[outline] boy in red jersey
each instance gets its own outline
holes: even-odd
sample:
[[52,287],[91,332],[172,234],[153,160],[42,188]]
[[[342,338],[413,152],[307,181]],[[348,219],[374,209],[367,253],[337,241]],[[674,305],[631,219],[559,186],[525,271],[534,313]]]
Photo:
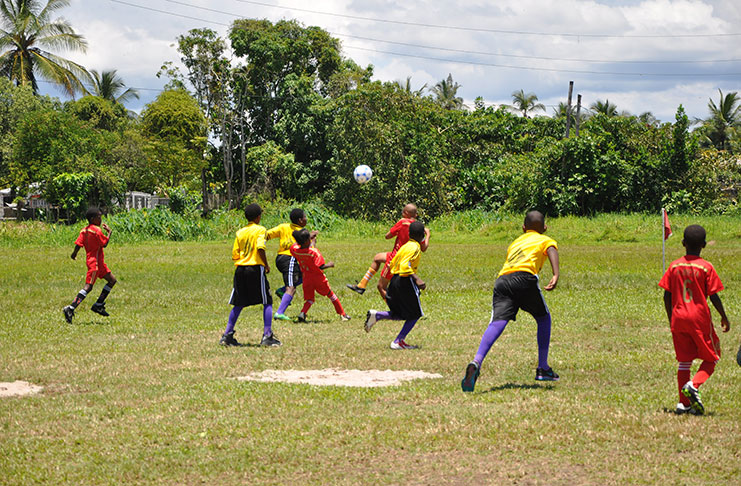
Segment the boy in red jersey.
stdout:
[[405,320],[404,324],[401,330],[389,347],[394,350],[402,350],[417,349],[417,346],[406,343],[405,339],[423,315],[420,300],[420,291],[426,289],[426,283],[417,275],[417,270],[421,257],[421,243],[425,238],[426,233],[423,223],[416,221],[409,225],[409,234],[410,240],[401,247],[391,261],[390,267],[392,276],[388,287],[387,302],[390,311],[368,310],[364,327],[366,332],[369,332],[378,320]]
[[507,251],[507,258],[495,282],[492,299],[492,312],[489,325],[481,339],[479,348],[472,362],[468,364],[461,384],[463,392],[472,392],[480,372],[481,365],[491,347],[503,332],[508,322],[515,319],[519,310],[523,309],[535,318],[537,326],[538,360],[535,381],[558,381],[559,377],[548,364],[548,358],[551,330],[551,315],[540,289],[538,274],[547,257],[554,275],[544,289],[548,291],[555,289],[560,276],[558,247],[556,241],[544,235],[547,228],[544,215],[538,211],[531,211],[526,214],[523,226],[523,234],[511,243]]
[[[104,287],[98,299],[90,309],[94,312],[105,317],[109,316],[105,308],[105,300],[117,281],[115,277],[105,263],[103,250],[110,240],[111,230],[106,223],[102,223],[102,214],[98,208],[90,207],[86,213],[86,218],[89,224],[82,229],[75,243],[75,247],[70,257],[75,260],[80,249],[85,247],[87,271],[85,286],[78,293],[72,304],[64,307],[63,313],[67,322],[71,324],[74,312],[77,307],[92,289],[95,282],[98,278],[104,279],[107,283]],[[101,227],[107,234],[103,234]]]
[[[706,246],[706,233],[704,227],[697,225],[690,225],[685,229],[682,243],[686,250],[685,256],[671,263],[659,283],[660,287],[664,289],[664,300],[665,308],[670,324],[678,367],[677,378],[680,402],[677,404],[676,413],[680,414],[688,412],[699,415],[705,413],[698,388],[713,374],[716,364],[720,357],[720,349],[718,337],[713,326],[707,301],[708,297],[720,315],[723,332],[729,332],[730,325],[720,298],[717,293],[724,288],[713,266],[708,262],[700,257],[701,250]],[[703,361],[694,377],[690,381],[690,370],[693,359],[699,359]]]
[[297,243],[290,248],[291,254],[298,262],[303,275],[304,306],[298,316],[298,322],[306,322],[306,315],[314,302],[315,292],[328,297],[332,302],[337,313],[344,322],[350,320],[350,316],[346,314],[337,296],[331,289],[323,270],[334,267],[334,262],[325,262],[324,258],[317,248],[311,246],[312,240],[311,233],[305,229],[294,231],[293,236]]
[[[385,234],[385,239],[390,239],[396,237],[395,243],[391,252],[382,252],[375,255],[371,265],[362,279],[357,285],[347,284],[348,288],[362,295],[365,291],[369,281],[383,264],[383,268],[380,275],[377,287],[382,298],[386,299],[386,291],[390,280],[392,276],[390,272],[390,262],[402,246],[409,241],[409,225],[417,219],[418,211],[417,206],[411,203],[405,206],[402,211],[402,218]],[[425,237],[421,244],[421,251],[426,251],[428,247],[430,233],[428,228],[425,228]]]

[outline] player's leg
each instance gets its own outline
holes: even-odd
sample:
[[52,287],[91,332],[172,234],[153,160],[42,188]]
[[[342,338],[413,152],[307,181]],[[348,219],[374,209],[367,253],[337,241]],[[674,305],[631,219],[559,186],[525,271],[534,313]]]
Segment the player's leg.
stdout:
[[[278,309],[274,317],[279,320],[290,320],[290,318],[284,314],[291,303],[295,294],[296,287],[300,282],[300,278],[301,276],[298,264],[294,257],[289,256],[285,268],[281,270],[283,275],[284,285],[285,290],[281,297],[281,301]],[[285,257],[285,255],[279,255],[279,257]]]
[[66,322],[71,323],[74,316],[74,311],[86,297],[92,289],[97,276],[97,266],[90,267],[89,265],[86,275],[86,282],[82,289],[80,290],[71,304],[64,307],[63,312]]
[[256,268],[259,273],[259,286],[262,297],[263,313],[263,323],[264,325],[263,336],[261,340],[261,346],[274,347],[281,346],[281,343],[274,334],[272,329],[273,303],[268,280],[263,266],[256,266]]
[[382,264],[384,264],[386,260],[387,253],[381,252],[374,255],[373,260],[370,266],[361,280],[357,285],[347,284],[347,287],[356,292],[362,295],[365,291],[369,282],[376,273]]
[[533,316],[537,324],[538,364],[535,379],[537,381],[558,381],[559,377],[548,364],[548,360],[551,332],[552,318],[539,285],[539,280],[536,275],[526,274],[513,276],[513,295],[519,307]]
[[315,284],[312,282],[303,282],[304,300],[304,304],[302,309],[297,318],[298,322],[306,322],[306,316],[309,310],[314,303],[315,295]]
[[113,274],[105,266],[106,273],[100,277],[105,280],[106,284],[103,288],[99,297],[96,301],[91,308],[92,311],[100,315],[108,317],[109,315],[105,308],[105,301],[114,286],[117,282],[117,280]]
[[340,315],[343,321],[347,321],[350,320],[350,316],[346,313],[340,301],[338,296],[332,291],[327,281],[325,281],[317,288],[317,292],[321,295],[328,297],[332,303],[334,307],[337,314]]
[[388,286],[388,298],[389,308],[393,316],[397,316],[405,319],[404,325],[398,335],[390,345],[391,349],[416,349],[419,347],[405,343],[405,339],[417,322],[423,315],[420,299],[420,291],[412,277],[401,277],[394,274]]
[[234,328],[240,314],[244,307],[235,305],[229,313],[227,325],[225,331],[220,340],[218,344],[225,346],[239,346],[240,344],[234,337]]

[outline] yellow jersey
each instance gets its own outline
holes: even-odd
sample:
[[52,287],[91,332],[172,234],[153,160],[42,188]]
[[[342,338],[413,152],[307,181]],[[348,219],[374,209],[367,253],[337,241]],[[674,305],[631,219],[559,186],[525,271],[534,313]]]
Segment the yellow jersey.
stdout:
[[266,265],[257,251],[261,249],[266,250],[266,228],[251,221],[247,226],[240,229],[237,232],[232,251],[232,257],[236,266]]
[[269,240],[275,238],[279,238],[279,248],[278,255],[291,255],[290,250],[292,245],[297,244],[292,234],[295,231],[303,229],[303,227],[293,223],[284,223],[268,230],[266,239]]
[[415,240],[411,239],[409,241],[400,247],[396,254],[390,262],[390,270],[392,274],[403,276],[409,276],[416,273],[421,257],[421,250],[420,243]]
[[547,257],[547,250],[551,247],[558,249],[556,241],[544,235],[533,230],[528,230],[509,245],[507,252],[507,259],[498,276],[512,273],[522,271],[537,275]]

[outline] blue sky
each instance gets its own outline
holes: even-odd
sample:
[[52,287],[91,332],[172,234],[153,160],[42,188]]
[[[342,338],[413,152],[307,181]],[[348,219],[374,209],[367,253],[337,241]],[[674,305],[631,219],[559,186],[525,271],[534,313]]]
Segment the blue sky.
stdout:
[[[662,121],[673,121],[678,104],[683,104],[690,117],[706,118],[708,98],[718,99],[718,88],[725,92],[741,90],[741,2],[730,0],[583,1],[579,0],[415,1],[262,0],[71,0],[71,6],[60,12],[89,43],[87,53],[65,53],[91,70],[115,69],[129,86],[140,88],[141,100],[128,106],[137,111],[155,98],[165,81],[155,76],[164,61],[180,62],[174,45],[176,37],[193,28],[209,27],[225,36],[234,18],[296,19],[305,25],[318,25],[342,40],[344,55],[362,65],[373,64],[376,79],[388,81],[411,79],[413,87],[432,86],[450,73],[461,86],[459,93],[471,107],[477,95],[493,106],[511,102],[511,92],[521,89],[536,93],[551,115],[553,106],[566,99],[569,80],[575,81],[574,101],[580,92],[585,106],[604,99],[635,115],[649,110]],[[63,96],[49,86],[44,88],[49,94]]]

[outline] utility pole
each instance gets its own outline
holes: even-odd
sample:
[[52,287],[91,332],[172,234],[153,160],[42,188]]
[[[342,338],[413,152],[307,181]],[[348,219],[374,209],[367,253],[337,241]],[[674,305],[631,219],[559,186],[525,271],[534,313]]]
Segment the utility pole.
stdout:
[[577,100],[577,104],[575,122],[575,129],[576,137],[579,137],[580,119],[581,101],[582,95],[578,93]]
[[572,98],[573,86],[574,82],[570,80],[569,86],[567,106],[566,119],[566,127],[565,138],[569,138],[570,134],[570,122],[571,108]]

